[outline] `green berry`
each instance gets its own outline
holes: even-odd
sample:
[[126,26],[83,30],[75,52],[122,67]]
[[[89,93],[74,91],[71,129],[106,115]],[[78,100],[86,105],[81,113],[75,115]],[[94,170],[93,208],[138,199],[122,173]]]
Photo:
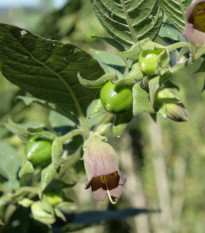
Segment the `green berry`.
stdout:
[[132,105],[133,101],[132,90],[130,86],[124,85],[117,85],[110,83],[112,82],[107,82],[101,89],[100,94],[100,98],[102,102],[105,109],[106,110],[114,113],[118,113],[127,110]]
[[51,141],[44,139],[35,137],[31,137],[33,138],[30,138],[26,145],[25,149],[26,155],[27,160],[31,162],[34,166],[44,165],[50,162],[51,161],[51,157],[52,143]]
[[142,72],[147,75],[154,75],[157,65],[158,55],[164,50],[162,49],[158,49],[154,50],[141,50],[140,54],[139,55],[139,65]]

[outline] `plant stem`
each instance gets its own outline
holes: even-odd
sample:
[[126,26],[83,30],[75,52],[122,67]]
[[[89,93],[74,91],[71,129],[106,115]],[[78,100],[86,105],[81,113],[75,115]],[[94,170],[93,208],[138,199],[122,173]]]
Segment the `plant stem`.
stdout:
[[83,135],[84,131],[80,129],[75,129],[77,130],[74,130],[64,135],[59,138],[62,143],[63,143],[73,137],[77,135]]
[[198,49],[198,52],[196,52],[194,59],[198,59],[199,58],[203,55],[205,54],[205,46],[203,49],[202,47],[199,51]]
[[60,171],[59,178],[63,177],[63,176],[69,167],[76,163],[78,161],[79,161],[81,154],[81,148],[79,148],[75,154],[69,159],[67,161],[62,167]]
[[122,5],[123,9],[126,19],[128,26],[132,36],[134,42],[137,43],[138,41],[137,37],[136,36],[135,32],[133,28],[130,20],[129,17],[126,7],[124,0],[120,0]]
[[166,47],[168,50],[170,52],[179,48],[185,47],[190,48],[190,45],[186,42],[177,42],[179,43],[172,44]]

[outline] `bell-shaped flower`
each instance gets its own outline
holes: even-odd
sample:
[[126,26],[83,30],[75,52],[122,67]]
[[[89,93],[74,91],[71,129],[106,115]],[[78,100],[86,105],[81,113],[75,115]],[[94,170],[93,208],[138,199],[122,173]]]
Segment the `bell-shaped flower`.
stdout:
[[107,193],[111,201],[114,205],[116,202],[113,202],[111,196],[116,197],[115,201],[119,199],[123,191],[123,186],[126,181],[126,178],[123,178],[119,172],[116,153],[112,146],[102,141],[97,137],[93,137],[87,146],[84,150],[84,163],[88,179],[88,181],[86,184],[86,189],[91,188],[94,197],[97,201],[101,201],[105,199]]
[[198,46],[205,46],[205,0],[198,0],[194,2],[194,3],[187,7],[186,14],[187,19],[188,23],[185,26],[183,33],[184,36],[194,44]]

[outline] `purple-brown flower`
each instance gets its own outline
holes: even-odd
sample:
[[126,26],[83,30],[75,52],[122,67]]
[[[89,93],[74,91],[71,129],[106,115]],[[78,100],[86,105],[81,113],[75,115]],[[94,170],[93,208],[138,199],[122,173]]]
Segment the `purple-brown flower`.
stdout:
[[123,178],[120,174],[118,168],[117,158],[116,153],[112,146],[107,143],[103,142],[98,138],[94,137],[85,149],[84,154],[84,163],[88,179],[88,181],[86,184],[86,189],[91,187],[94,198],[98,201],[101,201],[105,199],[106,194],[108,194],[110,199],[111,199],[110,195],[114,197],[118,200],[123,192],[123,186],[126,181],[126,178]]
[[194,2],[194,3],[187,7],[187,9],[186,14],[188,23],[185,26],[183,34],[186,38],[190,40],[193,44],[201,46],[204,46],[205,44],[205,0],[198,0]]

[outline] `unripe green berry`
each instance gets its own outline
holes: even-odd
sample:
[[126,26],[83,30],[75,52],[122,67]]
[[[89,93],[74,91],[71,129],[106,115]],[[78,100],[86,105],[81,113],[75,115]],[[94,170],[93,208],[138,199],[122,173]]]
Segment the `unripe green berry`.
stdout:
[[41,138],[33,137],[31,138],[30,138],[26,145],[25,150],[27,160],[31,162],[34,166],[44,165],[50,162],[51,160],[52,142],[48,140]]
[[158,49],[154,50],[141,50],[140,54],[139,55],[139,65],[142,72],[147,75],[154,75],[157,65],[158,55],[164,50],[162,49]]
[[118,113],[127,110],[132,105],[133,101],[132,90],[130,86],[124,85],[117,85],[110,83],[112,82],[107,82],[101,89],[100,94],[100,98],[105,109],[106,110],[114,113]]

